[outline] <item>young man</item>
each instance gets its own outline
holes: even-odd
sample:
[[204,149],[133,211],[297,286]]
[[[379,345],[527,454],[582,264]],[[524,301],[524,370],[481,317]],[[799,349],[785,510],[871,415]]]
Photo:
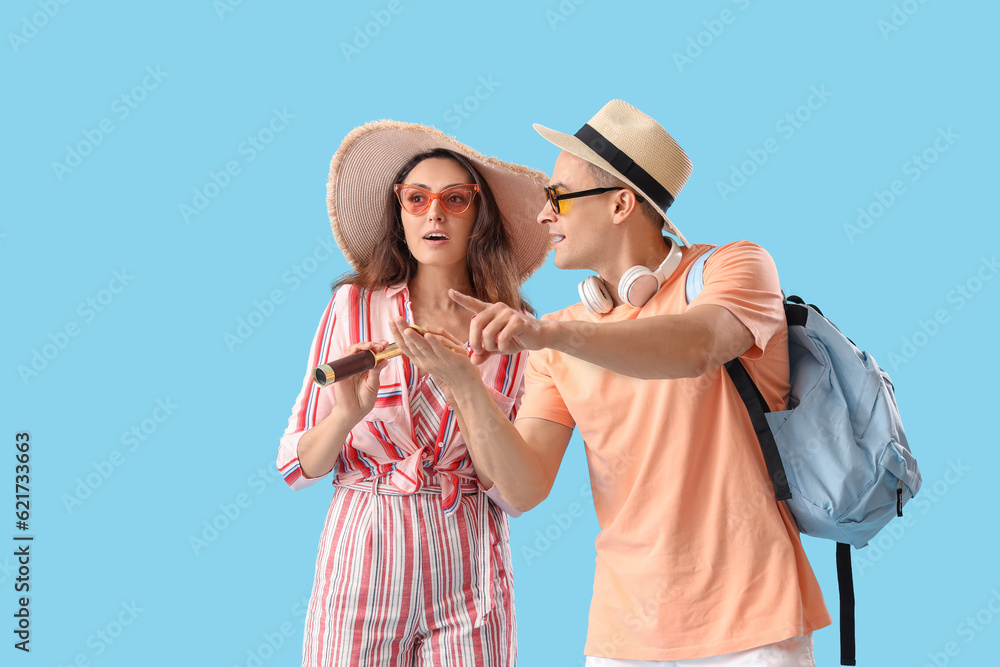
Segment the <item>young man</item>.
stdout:
[[[689,267],[710,246],[689,246],[665,213],[692,171],[686,154],[656,121],[625,102],[614,99],[573,136],[535,125],[540,134],[561,149],[550,180],[549,201],[537,217],[553,239],[556,266],[565,269],[590,269],[599,274],[580,285],[582,302],[536,321],[502,304],[487,304],[453,292],[452,297],[475,313],[469,339],[475,362],[491,354],[530,350],[523,403],[514,425],[507,421],[461,355],[448,351],[442,340],[396,329],[394,335],[417,364],[447,384],[474,463],[513,507],[527,511],[547,497],[574,427],[579,429],[585,443],[600,534],[586,651],[588,666],[654,664],[709,665],[813,665],[811,632],[830,623],[819,588],[800,543],[794,519],[774,497],[766,466],[743,403],[722,364],[739,356],[773,411],[786,408],[789,372],[786,328],[776,268],[766,251],[746,241],[720,247],[703,266],[704,289],[689,304],[684,289]],[[676,245],[663,230],[685,243]]]

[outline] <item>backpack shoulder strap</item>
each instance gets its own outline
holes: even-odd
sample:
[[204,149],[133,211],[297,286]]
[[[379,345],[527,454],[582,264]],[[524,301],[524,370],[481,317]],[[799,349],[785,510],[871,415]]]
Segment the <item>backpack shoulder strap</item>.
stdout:
[[[774,437],[765,415],[769,410],[765,400],[741,361],[737,358],[726,363],[725,367],[746,407],[761,449],[777,500],[787,500],[792,498],[786,475]],[[716,246],[703,253],[693,261],[689,268],[685,286],[686,301],[690,304],[704,288],[704,268],[709,257],[720,248]]]
[[776,501],[789,500],[792,496],[784,468],[774,436],[765,414],[770,411],[765,400],[740,359],[736,358],[731,360],[724,365],[746,408],[756,435],[772,484]]
[[704,286],[703,278],[705,264],[711,255],[719,249],[719,245],[708,250],[695,259],[689,268],[685,288],[686,301],[689,303],[694,300],[702,290]]
[[849,544],[838,542],[836,546],[836,561],[840,602],[841,665],[850,666],[856,665],[856,637],[855,614],[855,599],[851,558]]

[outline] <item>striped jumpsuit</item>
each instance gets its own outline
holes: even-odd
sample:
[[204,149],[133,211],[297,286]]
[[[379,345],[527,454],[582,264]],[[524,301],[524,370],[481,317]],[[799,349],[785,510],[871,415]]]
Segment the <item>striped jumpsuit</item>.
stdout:
[[[498,492],[481,488],[453,413],[429,374],[419,378],[414,364],[398,355],[381,372],[381,384],[373,410],[351,431],[333,470],[334,492],[319,545],[314,582],[305,624],[303,666],[362,665],[513,665],[516,661],[516,638],[508,521]],[[392,340],[387,324],[397,315],[413,322],[405,284],[368,291],[346,284],[332,298],[321,319],[309,356],[307,374],[279,447],[277,466],[292,489],[304,488],[319,480],[303,478],[297,456],[297,443],[302,434],[330,413],[335,403],[332,387],[320,388],[311,381],[311,369],[341,356],[349,346],[359,341]],[[485,384],[498,406],[513,421],[523,390],[524,353],[516,355],[496,355],[479,367]]]

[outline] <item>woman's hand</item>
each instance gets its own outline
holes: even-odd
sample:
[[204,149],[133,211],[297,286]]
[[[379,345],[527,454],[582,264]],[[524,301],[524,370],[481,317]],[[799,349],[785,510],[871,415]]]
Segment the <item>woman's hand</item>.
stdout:
[[403,318],[397,318],[389,324],[396,343],[407,357],[423,371],[431,374],[444,393],[448,402],[454,404],[454,393],[466,382],[482,382],[478,368],[472,363],[464,350],[464,346],[442,330],[428,330],[423,336],[408,325]]
[[[337,407],[345,417],[353,420],[355,424],[359,422],[371,411],[374,406],[380,386],[380,373],[389,360],[382,360],[373,369],[339,381],[332,384]],[[374,352],[380,352],[389,344],[386,340],[370,342],[361,342],[353,345],[345,351],[345,355],[367,350]]]
[[470,326],[469,343],[473,351],[472,362],[479,364],[486,360],[492,353],[515,354],[525,350],[538,350],[549,346],[543,322],[535,319],[502,303],[489,304],[452,289],[449,294],[453,301],[473,313],[473,319]]

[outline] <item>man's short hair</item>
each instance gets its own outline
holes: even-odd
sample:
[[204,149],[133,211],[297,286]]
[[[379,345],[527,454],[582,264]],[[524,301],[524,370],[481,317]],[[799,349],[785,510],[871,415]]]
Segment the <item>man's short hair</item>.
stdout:
[[597,187],[623,187],[632,190],[640,201],[637,208],[640,213],[647,221],[658,229],[662,229],[664,224],[664,218],[651,203],[632,187],[617,177],[591,162],[586,162]]

